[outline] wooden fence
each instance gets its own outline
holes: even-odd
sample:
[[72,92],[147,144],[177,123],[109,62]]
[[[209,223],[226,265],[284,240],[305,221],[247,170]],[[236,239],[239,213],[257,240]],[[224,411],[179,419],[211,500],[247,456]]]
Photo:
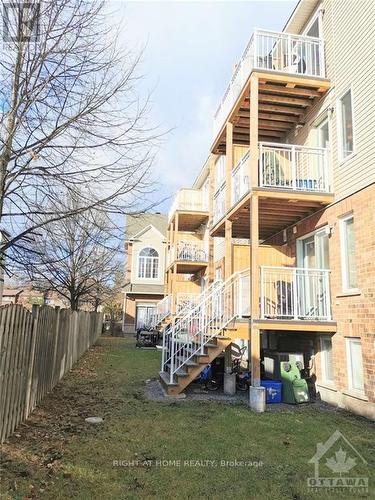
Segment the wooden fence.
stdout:
[[82,311],[78,312],[65,309],[52,308],[48,306],[34,307],[32,313],[20,305],[13,304],[0,307],[0,443],[12,433],[21,422],[25,420],[46,394],[50,392],[63,376],[89,347],[95,342],[101,333],[102,327],[102,314]]

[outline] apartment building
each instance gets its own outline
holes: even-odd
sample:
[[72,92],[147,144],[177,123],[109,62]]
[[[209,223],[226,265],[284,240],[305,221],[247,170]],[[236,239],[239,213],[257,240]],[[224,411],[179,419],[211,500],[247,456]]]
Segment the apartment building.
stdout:
[[124,288],[123,323],[123,333],[135,333],[137,329],[150,326],[151,321],[156,311],[156,305],[164,298],[165,280],[166,240],[167,217],[163,214],[157,213],[143,213],[134,215],[128,215],[126,219],[125,242],[125,276],[126,284]]
[[179,292],[183,280],[176,279],[179,274],[188,273],[200,295],[183,317],[176,315],[176,308],[164,312],[164,317],[173,318],[172,327],[165,331],[161,379],[169,394],[181,392],[205,365],[238,338],[248,342],[251,365],[250,405],[256,409],[265,356],[269,352],[299,352],[314,384],[310,389],[322,400],[375,419],[375,127],[375,53],[372,46],[375,22],[375,4],[372,0],[359,2],[348,0],[300,0],[281,33],[256,29],[239,60],[214,117],[212,143],[207,161],[193,187],[179,191],[169,217],[168,246],[174,251],[184,231],[189,232],[189,240],[204,242],[208,260],[187,265],[172,256],[168,270],[168,296]]

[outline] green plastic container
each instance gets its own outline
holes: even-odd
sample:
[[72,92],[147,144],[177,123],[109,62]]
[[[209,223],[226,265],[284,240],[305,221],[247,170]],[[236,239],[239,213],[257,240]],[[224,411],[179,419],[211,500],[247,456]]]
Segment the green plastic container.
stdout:
[[308,402],[310,401],[308,388],[306,380],[302,379],[299,369],[296,362],[290,361],[292,362],[280,362],[280,372],[282,383],[282,401],[289,404],[298,404]]

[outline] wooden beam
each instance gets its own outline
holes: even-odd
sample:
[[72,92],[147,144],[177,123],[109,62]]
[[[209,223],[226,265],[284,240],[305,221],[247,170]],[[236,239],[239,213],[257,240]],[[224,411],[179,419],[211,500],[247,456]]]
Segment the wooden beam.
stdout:
[[259,102],[266,103],[279,103],[283,104],[296,106],[309,107],[313,105],[313,100],[308,99],[291,97],[285,96],[280,96],[268,94],[263,94],[259,93]]
[[277,105],[275,105],[263,103],[259,103],[259,111],[268,111],[274,113],[280,113],[290,115],[295,115],[299,116],[304,114],[306,110],[296,107]]
[[310,86],[308,87],[323,89],[322,92],[328,90],[331,85],[329,80],[324,78],[316,77],[312,77],[301,75],[280,74],[274,73],[268,73],[266,74],[260,71],[257,71],[252,74],[258,77],[258,78],[267,82],[280,82],[285,84],[289,83],[290,84],[294,83],[294,84],[302,86]]
[[319,97],[321,97],[321,93],[313,89],[309,89],[303,88],[303,89],[295,87],[294,88],[286,87],[279,85],[273,85],[268,84],[264,85],[259,85],[259,92],[267,92],[278,93],[293,96]]

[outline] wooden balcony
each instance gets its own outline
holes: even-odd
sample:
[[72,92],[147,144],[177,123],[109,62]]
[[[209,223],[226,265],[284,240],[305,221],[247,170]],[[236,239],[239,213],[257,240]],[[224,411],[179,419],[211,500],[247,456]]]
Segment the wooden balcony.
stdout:
[[169,223],[173,223],[173,222],[178,212],[178,229],[182,231],[193,231],[206,221],[208,217],[208,202],[206,194],[202,190],[196,189],[189,189],[183,188],[178,191],[170,210],[168,216]]
[[176,245],[171,245],[167,257],[167,269],[168,269],[175,265],[177,273],[186,274],[184,273],[193,274],[207,267],[208,263],[208,252],[203,242],[187,241],[180,240]]
[[259,234],[261,239],[265,239],[333,201],[333,197],[330,180],[329,154],[328,149],[285,144],[260,142],[259,147],[259,166],[258,177],[255,183],[250,179],[249,152],[244,156],[232,170],[231,185],[231,208],[225,212],[226,187],[224,183],[222,189],[216,193],[214,200],[214,209],[211,235],[216,236],[224,236],[224,227],[225,219],[232,221],[232,237],[237,238],[249,238],[250,226],[250,198],[253,194],[257,194],[259,198]]
[[212,153],[224,154],[226,150],[225,123],[229,121],[234,124],[233,143],[249,145],[250,102],[249,87],[250,76],[255,75],[258,79],[258,109],[259,141],[283,141],[296,125],[304,125],[306,112],[326,93],[330,86],[329,80],[325,78],[324,59],[324,41],[318,38],[260,30],[256,30],[236,67],[234,74],[215,115],[214,119]]

